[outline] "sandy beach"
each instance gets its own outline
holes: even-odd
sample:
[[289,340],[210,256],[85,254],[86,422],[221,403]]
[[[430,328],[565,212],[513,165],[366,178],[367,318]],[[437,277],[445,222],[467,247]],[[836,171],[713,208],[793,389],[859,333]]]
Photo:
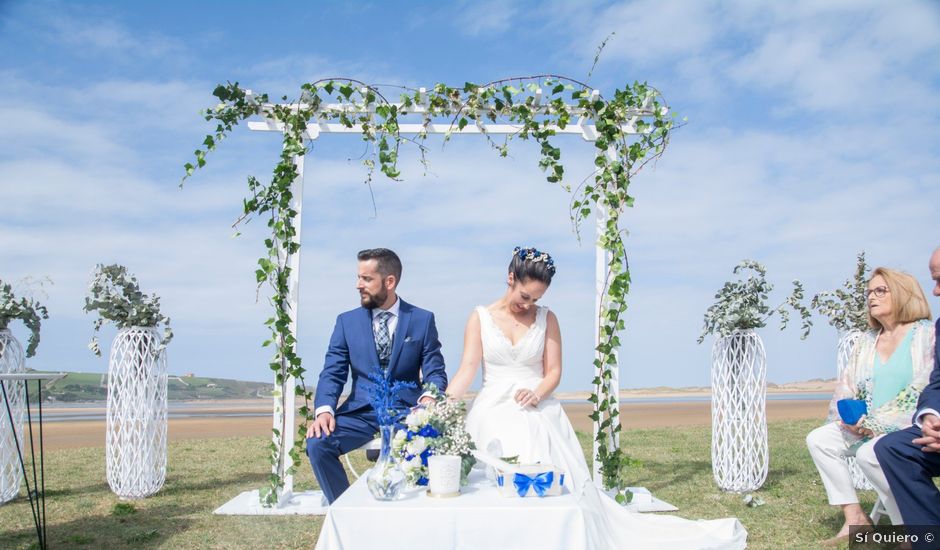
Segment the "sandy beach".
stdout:
[[[270,434],[272,423],[270,404],[268,400],[248,400],[250,401],[202,403],[190,410],[219,415],[188,418],[170,418],[168,432],[170,441],[240,436],[265,436]],[[669,401],[662,402],[625,403],[621,405],[621,418],[625,430],[674,426],[699,426],[706,427],[710,425],[710,403],[706,401]],[[103,447],[105,439],[105,421],[96,420],[49,421],[44,423],[43,430],[44,443],[47,450],[83,447]],[[767,400],[768,418],[769,422],[803,419],[825,419],[828,400]],[[588,416],[592,410],[590,404],[566,403],[564,407],[576,430],[588,433],[592,432],[592,424]],[[104,408],[77,408],[45,409],[44,414],[73,414],[77,412],[100,411]],[[690,393],[681,393],[687,398]]]

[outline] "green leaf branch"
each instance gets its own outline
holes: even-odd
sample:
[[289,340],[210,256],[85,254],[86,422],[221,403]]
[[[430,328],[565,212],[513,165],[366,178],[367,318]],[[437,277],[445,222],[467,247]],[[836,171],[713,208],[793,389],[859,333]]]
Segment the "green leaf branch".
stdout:
[[31,296],[25,296],[17,297],[14,292],[13,285],[0,280],[0,330],[8,329],[11,321],[20,320],[30,332],[26,353],[26,357],[34,356],[40,341],[41,322],[48,318],[48,309]]
[[97,317],[94,322],[94,334],[88,347],[97,356],[101,355],[97,334],[105,323],[112,322],[120,329],[135,327],[148,327],[155,328],[160,325],[164,327],[161,343],[153,352],[160,353],[174,337],[170,325],[170,318],[160,312],[160,299],[156,294],[146,295],[141,292],[137,279],[127,271],[126,267],[116,264],[106,265],[98,264],[94,270],[83,309],[86,313],[97,312]]
[[697,343],[702,343],[707,335],[728,336],[734,332],[765,327],[770,318],[776,313],[780,319],[780,330],[784,330],[789,322],[790,309],[799,314],[802,324],[801,340],[809,335],[812,325],[810,309],[803,305],[804,291],[802,284],[799,280],[794,280],[792,293],[778,307],[772,308],[766,303],[774,287],[766,278],[766,268],[759,262],[752,260],[744,260],[733,269],[733,274],[740,275],[747,271],[751,272],[746,278],[726,282],[715,296],[716,302],[707,309],[704,318],[704,325]]
[[868,316],[868,307],[866,295],[868,281],[871,271],[865,260],[865,254],[863,250],[857,256],[856,269],[852,277],[844,282],[842,288],[818,293],[811,299],[810,307],[828,319],[830,325],[842,332],[854,330],[864,331],[869,329]]

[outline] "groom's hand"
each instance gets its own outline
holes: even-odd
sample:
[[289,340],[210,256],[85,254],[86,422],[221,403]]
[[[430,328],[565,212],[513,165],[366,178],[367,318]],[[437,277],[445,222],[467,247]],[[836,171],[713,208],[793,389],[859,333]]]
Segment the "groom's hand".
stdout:
[[320,438],[321,436],[329,436],[335,429],[335,420],[334,415],[328,412],[323,412],[316,417],[308,426],[307,433],[307,438]]

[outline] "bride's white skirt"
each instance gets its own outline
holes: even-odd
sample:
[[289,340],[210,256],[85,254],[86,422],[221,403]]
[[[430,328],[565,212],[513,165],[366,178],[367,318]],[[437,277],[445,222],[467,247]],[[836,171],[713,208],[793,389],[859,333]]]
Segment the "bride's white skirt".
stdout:
[[672,549],[722,549],[745,548],[747,532],[735,518],[715,520],[688,520],[678,517],[630,512],[596,487],[591,479],[583,451],[569,420],[559,401],[553,398],[543,400],[538,407],[521,409],[512,398],[516,390],[523,387],[534,388],[532,382],[509,385],[486,384],[473,403],[467,417],[467,428],[478,448],[485,450],[492,441],[499,440],[503,457],[518,456],[521,463],[550,463],[566,472],[569,488],[578,500],[587,527],[588,547],[602,549],[641,548]]

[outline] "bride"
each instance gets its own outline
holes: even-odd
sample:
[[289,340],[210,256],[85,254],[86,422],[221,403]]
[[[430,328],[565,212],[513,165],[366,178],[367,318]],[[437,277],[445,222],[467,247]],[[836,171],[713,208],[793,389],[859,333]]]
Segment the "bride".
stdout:
[[466,427],[478,448],[501,447],[501,456],[518,456],[520,463],[549,463],[567,473],[571,489],[584,515],[589,548],[731,548],[745,548],[746,532],[736,519],[693,521],[671,516],[645,515],[628,511],[596,488],[591,478],[580,444],[560,402],[551,395],[561,379],[561,335],[557,317],[546,307],[536,305],[548,289],[555,271],[555,265],[550,255],[535,249],[516,247],[509,265],[506,293],[490,306],[479,306],[471,313],[465,330],[463,355],[458,371],[446,389],[448,397],[459,400],[471,384],[482,361],[483,367],[483,386],[472,404],[466,420]]

